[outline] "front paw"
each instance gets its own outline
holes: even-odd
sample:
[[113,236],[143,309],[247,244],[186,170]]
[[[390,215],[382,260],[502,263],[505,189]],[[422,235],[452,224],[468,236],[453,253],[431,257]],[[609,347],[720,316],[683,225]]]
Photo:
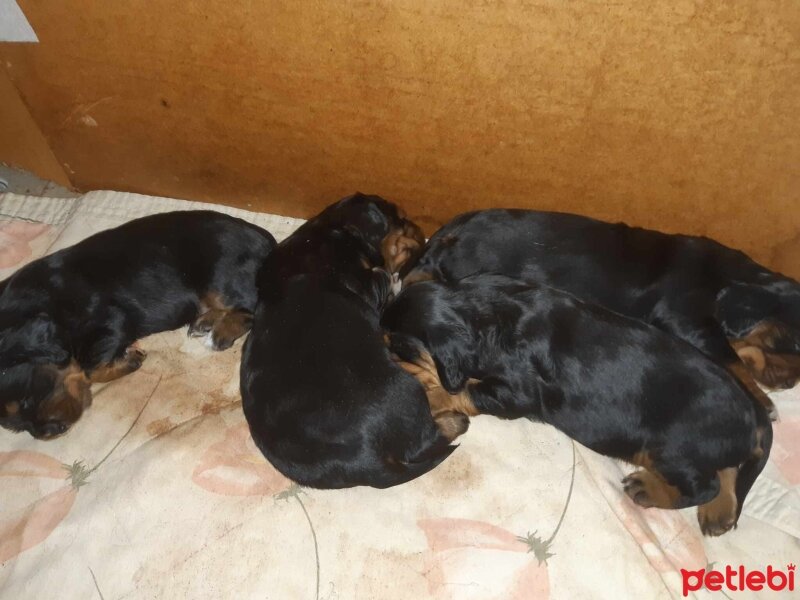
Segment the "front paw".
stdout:
[[146,351],[136,346],[129,346],[126,350],[123,358],[129,371],[133,372],[139,369],[142,365],[147,356]]
[[220,311],[212,309],[199,316],[189,327],[187,333],[189,337],[203,337],[213,330],[216,323],[223,315]]

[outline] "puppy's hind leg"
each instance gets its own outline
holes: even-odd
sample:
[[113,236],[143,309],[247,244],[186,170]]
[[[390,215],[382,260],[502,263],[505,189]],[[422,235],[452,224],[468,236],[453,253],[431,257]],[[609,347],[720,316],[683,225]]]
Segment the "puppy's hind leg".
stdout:
[[214,293],[209,293],[202,297],[199,308],[200,314],[189,327],[188,332],[189,337],[201,337],[208,336],[207,344],[215,350],[224,350],[230,347],[240,337],[249,331],[252,325],[252,315],[249,311],[230,307],[225,302],[220,294]]
[[778,420],[778,412],[776,407],[770,398],[758,385],[753,375],[753,371],[761,361],[765,361],[765,357],[762,350],[754,347],[741,347],[736,350],[741,359],[728,365],[728,369],[734,376],[750,393],[753,398],[766,409],[770,419],[773,422]]
[[215,323],[211,331],[211,335],[210,339],[212,349],[220,351],[231,347],[236,340],[247,333],[252,327],[253,316],[250,312],[242,310],[231,310]]
[[736,493],[736,481],[739,469],[733,467],[724,469],[718,472],[720,484],[720,492],[714,499],[707,503],[699,506],[697,510],[697,517],[702,533],[708,536],[719,536],[733,528],[737,522],[738,503]]
[[666,509],[677,509],[706,504],[718,495],[720,488],[720,480],[716,473],[706,475],[691,465],[670,464],[659,468],[648,458],[644,461],[638,461],[646,467],[629,475],[622,480],[625,493],[637,504],[645,508],[655,507]]

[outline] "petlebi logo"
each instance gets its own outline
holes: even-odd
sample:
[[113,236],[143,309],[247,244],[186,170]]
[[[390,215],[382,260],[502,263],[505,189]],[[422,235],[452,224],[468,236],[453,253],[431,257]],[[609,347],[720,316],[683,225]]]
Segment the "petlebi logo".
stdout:
[[768,565],[765,570],[748,570],[742,564],[737,568],[727,565],[724,571],[712,569],[680,570],[683,582],[683,596],[687,597],[689,593],[703,589],[714,592],[723,590],[732,591],[759,591],[763,590],[782,591],[795,591],[795,564],[788,564],[785,570]]

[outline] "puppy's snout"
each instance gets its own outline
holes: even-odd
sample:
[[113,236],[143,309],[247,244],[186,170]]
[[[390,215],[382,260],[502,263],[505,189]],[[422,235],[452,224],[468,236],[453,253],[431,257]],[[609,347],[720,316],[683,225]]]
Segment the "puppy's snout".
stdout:
[[65,433],[71,425],[63,421],[50,421],[36,427],[32,433],[35,438],[43,440],[49,440],[57,437]]

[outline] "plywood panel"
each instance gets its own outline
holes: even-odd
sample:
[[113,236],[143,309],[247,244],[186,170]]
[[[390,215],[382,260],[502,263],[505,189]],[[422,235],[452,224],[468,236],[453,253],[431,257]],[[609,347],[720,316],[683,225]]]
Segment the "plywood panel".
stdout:
[[69,179],[56,159],[45,138],[20,98],[16,90],[4,71],[0,70],[0,163],[25,169],[41,177],[58,183],[70,188]]
[[800,4],[793,0],[725,2],[674,0],[605,2],[588,0],[397,0],[218,2],[163,0],[120,0],[109,2],[24,0],[20,3],[42,42],[36,46],[0,47],[4,65],[75,183],[84,188],[107,187],[207,200],[304,216],[354,189],[379,193],[404,204],[430,228],[462,210],[496,205],[565,210],[671,230],[708,234],[769,261],[776,247],[800,233],[800,38]]

